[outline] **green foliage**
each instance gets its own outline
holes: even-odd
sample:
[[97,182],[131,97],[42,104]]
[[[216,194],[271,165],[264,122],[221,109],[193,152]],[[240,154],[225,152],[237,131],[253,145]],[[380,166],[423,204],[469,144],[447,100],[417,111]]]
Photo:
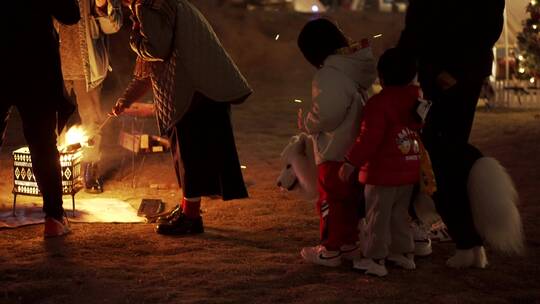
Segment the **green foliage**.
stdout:
[[519,61],[519,77],[523,79],[529,79],[533,77],[539,80],[540,76],[540,38],[539,34],[540,30],[540,0],[532,0],[527,7],[527,11],[530,17],[523,22],[523,28],[522,32],[518,34],[518,42],[520,55],[523,57]]

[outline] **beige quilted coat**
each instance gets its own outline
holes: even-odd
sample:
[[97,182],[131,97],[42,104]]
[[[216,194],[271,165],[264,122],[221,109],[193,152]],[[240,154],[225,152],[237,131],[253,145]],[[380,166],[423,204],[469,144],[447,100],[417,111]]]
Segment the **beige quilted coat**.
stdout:
[[224,49],[211,26],[202,14],[191,4],[184,0],[138,0],[134,6],[134,13],[136,18],[140,23],[140,29],[133,32],[130,45],[142,61],[155,63],[151,66],[160,66],[159,71],[153,73],[152,82],[158,117],[161,125],[169,127],[183,117],[189,107],[195,92],[199,92],[215,101],[226,102],[241,102],[250,95],[252,91],[247,82],[233,61]]

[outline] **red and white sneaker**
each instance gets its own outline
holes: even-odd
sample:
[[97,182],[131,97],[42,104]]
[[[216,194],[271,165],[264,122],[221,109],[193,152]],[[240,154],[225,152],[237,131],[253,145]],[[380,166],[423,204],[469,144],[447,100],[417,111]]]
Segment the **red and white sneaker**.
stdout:
[[341,251],[330,251],[326,249],[323,245],[319,245],[314,247],[304,247],[301,251],[301,255],[304,260],[308,262],[320,265],[331,267],[336,267],[341,265]]
[[60,221],[51,217],[46,217],[45,219],[44,236],[46,238],[63,236],[71,232],[70,226],[68,221],[66,217],[63,217],[62,221]]

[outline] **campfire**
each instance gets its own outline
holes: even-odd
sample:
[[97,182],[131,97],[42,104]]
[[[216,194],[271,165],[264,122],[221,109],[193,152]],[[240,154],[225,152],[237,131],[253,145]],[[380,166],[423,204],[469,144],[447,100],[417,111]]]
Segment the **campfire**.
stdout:
[[[72,198],[73,216],[75,211],[75,196],[83,186],[81,170],[81,163],[83,152],[83,147],[88,145],[90,140],[81,126],[72,126],[60,140],[59,148],[62,182],[62,191],[64,195],[70,195]],[[13,195],[13,213],[15,216],[16,200],[18,195],[31,196],[41,196],[33,171],[30,152],[28,147],[23,147],[13,151],[13,170],[14,186],[12,191]]]

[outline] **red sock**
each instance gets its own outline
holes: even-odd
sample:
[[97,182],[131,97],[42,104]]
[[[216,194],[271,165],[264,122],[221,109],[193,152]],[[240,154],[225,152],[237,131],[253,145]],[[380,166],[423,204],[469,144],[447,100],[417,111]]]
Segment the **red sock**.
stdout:
[[196,218],[200,217],[200,207],[201,203],[200,199],[196,201],[191,201],[187,200],[184,198],[182,202],[182,210],[184,214],[187,218]]

